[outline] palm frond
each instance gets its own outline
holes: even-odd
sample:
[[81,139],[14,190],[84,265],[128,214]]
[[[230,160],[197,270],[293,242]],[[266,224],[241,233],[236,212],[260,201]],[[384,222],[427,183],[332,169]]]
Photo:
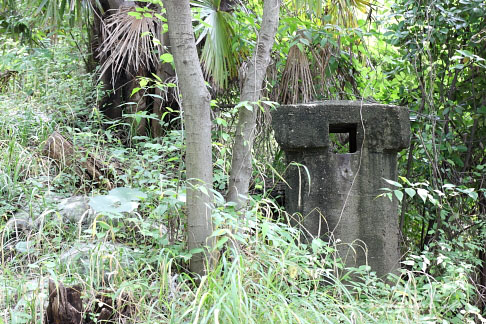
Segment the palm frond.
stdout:
[[[112,72],[112,83],[121,70],[125,69],[134,73],[143,67],[146,68],[157,66],[159,60],[157,53],[161,53],[162,47],[160,34],[161,28],[159,29],[158,18],[145,16],[139,17],[129,14],[134,8],[130,8],[122,7],[106,19],[102,32],[103,33],[102,42],[99,48],[98,58],[102,61],[100,77],[105,74],[110,67]],[[159,40],[159,42],[154,42],[153,38]]]
[[76,23],[82,23],[84,15],[94,6],[100,6],[99,0],[83,1],[85,0],[63,0],[59,1],[51,0],[45,0],[41,1],[40,0],[38,5],[33,7],[35,16],[41,17],[43,24],[49,26],[49,28],[56,28],[61,26],[63,21],[67,18],[70,24],[73,25]]
[[315,97],[315,93],[312,76],[309,65],[309,61],[306,54],[296,44],[290,48],[287,59],[286,65],[283,72],[282,77],[278,90],[278,101],[283,104],[287,104],[306,103],[312,101]]
[[219,88],[225,88],[228,84],[229,79],[237,76],[239,64],[241,60],[242,53],[238,53],[232,49],[232,40],[236,37],[231,23],[233,18],[230,13],[220,10],[220,6],[221,0],[196,0],[192,2],[193,6],[199,8],[202,22],[196,28],[196,32],[198,36],[197,43],[204,41],[201,57],[201,62],[206,75],[210,77]]
[[370,2],[366,0],[327,0],[326,8],[327,12],[331,17],[331,23],[344,27],[357,27],[358,12],[367,13]]

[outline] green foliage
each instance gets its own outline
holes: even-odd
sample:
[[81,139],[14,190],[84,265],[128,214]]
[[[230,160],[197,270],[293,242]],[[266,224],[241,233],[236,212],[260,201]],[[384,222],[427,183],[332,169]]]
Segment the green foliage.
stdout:
[[463,1],[459,7],[452,2],[447,2],[428,5],[417,3],[413,1],[405,1],[395,3],[393,16],[400,22],[391,25],[390,30],[385,33],[390,44],[401,46],[400,56],[395,63],[393,73],[398,75],[397,81],[408,80],[400,86],[399,103],[408,105],[415,113],[419,122],[413,126],[417,135],[414,139],[420,147],[418,154],[427,156],[433,168],[428,171],[437,179],[439,173],[453,183],[457,183],[457,172],[466,172],[470,175],[464,179],[471,186],[478,188],[479,175],[475,175],[473,168],[480,163],[484,149],[472,143],[484,136],[484,117],[482,113],[485,104],[482,92],[485,86],[484,81],[480,76],[484,70],[484,58],[486,54],[480,40],[485,25],[480,18],[486,14],[486,6],[480,1]]
[[365,0],[334,0],[330,1],[314,0],[288,0],[287,3],[292,9],[303,17],[310,16],[316,20],[326,19],[335,25],[338,25],[344,27],[356,27],[358,24],[358,12],[367,13],[368,10],[371,3]]
[[140,198],[145,198],[148,196],[146,194],[138,190],[124,187],[119,187],[109,191],[107,195],[97,196],[91,198],[89,204],[96,212],[109,214],[114,216],[115,215],[121,217],[123,212],[129,213],[136,209],[137,209]]
[[[18,78],[10,84],[11,92],[0,94],[0,173],[0,323],[22,323],[41,322],[47,295],[44,284],[47,275],[66,284],[83,283],[85,300],[96,304],[95,295],[102,289],[134,310],[129,320],[142,323],[472,323],[483,320],[478,269],[484,265],[485,220],[484,159],[485,118],[484,86],[484,4],[476,1],[422,3],[410,0],[394,3],[393,13],[369,26],[342,28],[332,25],[331,16],[317,22],[305,16],[284,15],[276,47],[276,74],[282,73],[290,47],[295,46],[309,57],[310,64],[318,64],[317,50],[328,49],[328,65],[313,78],[321,98],[347,98],[364,97],[386,103],[407,105],[411,109],[413,133],[411,154],[400,154],[399,182],[387,180],[383,195],[401,202],[404,267],[400,273],[379,279],[367,266],[346,270],[339,257],[336,247],[317,238],[305,245],[296,229],[272,219],[277,214],[286,214],[265,196],[266,169],[284,174],[285,166],[278,157],[258,156],[254,163],[260,173],[255,181],[253,201],[242,219],[222,197],[227,181],[236,107],[225,108],[239,95],[231,92],[213,102],[214,196],[215,247],[220,256],[213,270],[198,281],[185,271],[193,252],[185,248],[185,180],[183,130],[167,131],[163,137],[132,136],[129,145],[122,145],[123,123],[105,120],[95,105],[102,92],[91,86],[92,76],[84,73],[72,37],[59,36],[56,43],[37,34],[44,48],[31,48],[0,35],[3,54],[0,58],[0,70],[19,70]],[[115,180],[118,188],[107,191],[78,176],[68,168],[59,168],[41,155],[44,140],[55,129],[69,137],[77,149],[82,146],[106,161],[117,161],[123,171]],[[58,215],[51,195],[88,194],[97,219],[86,229],[63,221]],[[248,14],[219,12],[238,36],[226,43],[233,49],[254,41],[260,6],[250,1]],[[23,207],[33,220],[43,220],[33,229],[10,234],[5,225]],[[87,241],[92,245],[88,260],[61,261],[59,256]],[[151,85],[168,91],[176,85],[142,78],[134,92],[148,96]],[[145,111],[126,115],[136,122],[157,117]],[[163,53],[161,60],[171,64],[172,56]],[[201,14],[198,23],[210,30]],[[254,109],[252,105],[244,102],[239,105]],[[222,74],[230,79],[229,69]],[[83,34],[73,29],[75,37]],[[304,167],[302,174],[309,177]]]
[[11,210],[18,204],[22,204],[39,190],[49,190],[48,186],[55,186],[61,178],[49,179],[49,166],[43,163],[41,155],[43,142],[61,123],[65,127],[75,128],[79,126],[79,121],[87,115],[86,104],[93,103],[91,95],[96,96],[90,84],[89,75],[80,73],[79,66],[73,53],[68,50],[59,48],[41,49],[32,50],[13,41],[9,40],[4,43],[6,55],[0,58],[0,70],[14,70],[19,72],[8,92],[1,95],[0,116],[0,135],[2,139],[0,143],[1,151],[7,153],[0,156],[0,193],[3,198],[0,204],[0,213]]
[[[443,262],[437,256],[445,245],[449,249],[447,257],[457,263],[462,262],[464,267],[476,267],[485,262],[480,246],[484,231],[485,200],[483,163],[484,157],[485,117],[482,113],[484,104],[484,60],[486,53],[481,40],[485,26],[483,17],[486,13],[486,6],[482,1],[436,2],[398,1],[392,5],[392,12],[385,16],[389,22],[381,38],[378,28],[374,33],[378,45],[376,53],[383,63],[373,70],[365,69],[369,81],[371,76],[376,82],[369,90],[378,100],[408,106],[411,112],[412,128],[412,140],[410,152],[401,156],[401,167],[405,176],[402,184],[391,183],[394,187],[384,194],[390,197],[395,196],[402,204],[402,232],[407,246],[412,253],[429,252],[427,257],[431,264]],[[433,274],[435,279],[444,272],[440,271]],[[483,279],[475,278],[476,283]]]
[[32,32],[29,26],[29,19],[28,19],[17,14],[13,11],[8,11],[0,12],[0,34],[5,35],[9,34],[16,38],[20,38],[21,41],[28,41],[32,40]]
[[224,89],[228,86],[228,81],[237,76],[239,65],[245,57],[245,52],[238,52],[232,41],[235,37],[235,33],[232,26],[236,23],[230,13],[220,10],[220,6],[221,0],[201,0],[199,1],[193,1],[193,6],[199,9],[196,17],[200,24],[194,29],[198,35],[197,43],[204,40],[204,44],[201,55],[201,61],[206,72],[214,81],[217,86]]

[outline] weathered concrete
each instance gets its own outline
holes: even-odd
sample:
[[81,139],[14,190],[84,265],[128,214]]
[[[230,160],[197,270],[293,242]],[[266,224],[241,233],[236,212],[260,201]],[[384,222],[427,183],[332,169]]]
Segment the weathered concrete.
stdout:
[[[409,145],[410,129],[408,110],[402,107],[354,101],[326,101],[308,104],[281,106],[273,113],[273,125],[276,139],[286,154],[287,162],[296,162],[305,166],[310,174],[310,184],[304,167],[291,167],[286,177],[291,188],[286,188],[286,209],[291,213],[299,213],[303,217],[298,221],[294,220],[295,224],[302,227],[307,238],[318,237],[340,241],[338,252],[348,266],[357,266],[367,264],[379,275],[383,275],[399,268],[399,259],[398,207],[396,201],[377,197],[388,184],[382,178],[395,180],[397,176],[397,152]],[[329,132],[334,133],[349,132],[349,146],[351,153],[335,154],[330,148]]]

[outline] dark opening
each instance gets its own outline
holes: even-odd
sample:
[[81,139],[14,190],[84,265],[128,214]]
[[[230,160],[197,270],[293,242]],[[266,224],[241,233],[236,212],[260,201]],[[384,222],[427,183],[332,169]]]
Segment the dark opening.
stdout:
[[355,153],[357,150],[357,124],[330,124],[329,127],[330,151],[337,154],[350,153]]

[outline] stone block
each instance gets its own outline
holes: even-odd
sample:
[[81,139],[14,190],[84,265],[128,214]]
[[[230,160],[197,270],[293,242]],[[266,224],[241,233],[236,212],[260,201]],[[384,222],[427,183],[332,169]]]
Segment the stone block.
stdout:
[[[285,152],[288,162],[296,162],[302,165],[289,168],[289,172],[286,176],[290,187],[286,189],[286,208],[289,213],[300,213],[300,219],[294,221],[295,226],[300,226],[308,239],[319,236],[328,240],[333,239],[342,241],[339,251],[348,266],[357,266],[367,264],[380,275],[395,271],[399,266],[398,206],[396,201],[376,197],[381,193],[380,188],[389,186],[383,179],[397,180],[397,152],[409,146],[410,130],[408,110],[402,107],[357,101],[325,101],[307,104],[281,106],[271,115],[276,140]],[[345,133],[344,137],[347,141],[339,153],[335,153],[331,139],[333,133]],[[349,248],[350,244],[362,246],[354,250]],[[308,179],[304,166],[311,175]]]

